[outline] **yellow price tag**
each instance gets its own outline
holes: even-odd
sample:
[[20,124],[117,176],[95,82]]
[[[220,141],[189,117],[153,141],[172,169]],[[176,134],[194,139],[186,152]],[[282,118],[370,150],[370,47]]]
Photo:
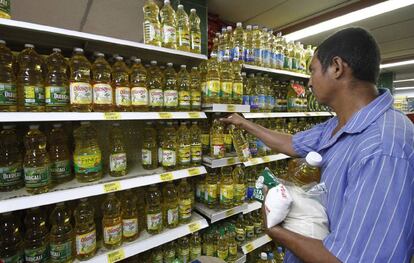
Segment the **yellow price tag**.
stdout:
[[228,104],[227,107],[227,111],[230,112],[235,112],[236,110],[236,106],[232,104]]
[[304,115],[307,116],[311,116],[312,114],[308,112],[304,112]]
[[227,210],[226,213],[226,217],[229,217],[235,214],[235,210],[233,209],[229,209],[231,210]]
[[259,163],[259,162],[258,158],[253,158],[250,160],[253,165],[255,165]]
[[104,119],[107,120],[120,120],[121,118],[121,114],[118,112],[105,112],[104,115]]
[[172,118],[172,114],[168,112],[160,112],[159,115],[160,118],[163,119],[170,119]]
[[124,249],[120,248],[122,249],[120,249],[110,252],[107,254],[108,260],[109,263],[113,263],[121,260],[125,258],[125,254]]
[[190,168],[188,171],[190,176],[194,176],[200,174],[200,172],[199,168]]
[[264,162],[270,162],[271,161],[269,157],[267,156],[265,156],[262,158]]
[[201,229],[201,227],[200,223],[196,222],[189,224],[188,227],[190,232],[193,233]]
[[172,173],[163,173],[165,174],[161,174],[160,177],[161,181],[170,181],[174,179]]
[[234,158],[230,158],[228,159],[227,160],[227,165],[234,165],[236,163],[236,159]]
[[198,112],[190,112],[188,113],[190,118],[200,118],[200,113]]
[[246,245],[245,248],[246,252],[249,253],[255,249],[254,245],[251,243],[250,243]]
[[104,184],[103,186],[104,188],[104,192],[107,193],[116,191],[120,191],[121,190],[121,186],[120,182],[112,182],[110,183]]

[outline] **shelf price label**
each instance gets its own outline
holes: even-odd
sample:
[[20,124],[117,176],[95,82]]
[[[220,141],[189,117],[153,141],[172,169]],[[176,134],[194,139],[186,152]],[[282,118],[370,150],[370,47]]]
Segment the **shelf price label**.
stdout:
[[125,257],[125,253],[123,248],[107,253],[108,263],[112,263],[117,262],[124,259]]
[[227,165],[234,165],[236,163],[236,159],[234,158],[230,158],[228,159],[227,160]]
[[253,158],[249,161],[254,165],[255,165],[259,163],[259,162],[258,158]]
[[168,112],[160,112],[158,113],[160,118],[163,119],[170,119],[172,118],[172,114]]
[[270,157],[266,156],[265,156],[262,158],[264,162],[270,162],[271,161]]
[[226,217],[229,217],[235,214],[235,209],[229,209],[231,210],[227,210],[226,213]]
[[249,243],[246,245],[245,246],[246,253],[249,253],[255,249],[255,247],[253,243]]
[[188,114],[190,118],[200,118],[200,113],[198,112],[189,112]]
[[171,173],[165,173],[160,175],[160,180],[164,182],[165,181],[170,181],[174,179],[173,174]]
[[227,107],[227,111],[230,112],[235,112],[236,110],[236,106],[232,104],[228,104]]
[[121,186],[120,182],[109,182],[111,183],[107,183],[103,185],[104,191],[106,193],[117,191],[120,191],[121,190]]
[[201,226],[199,222],[195,222],[188,225],[188,227],[190,232],[193,233],[200,230],[201,228]]
[[105,112],[104,115],[104,119],[107,120],[120,120],[121,118],[121,114],[118,112]]
[[190,176],[194,176],[200,174],[200,169],[198,168],[192,168],[188,169],[188,172]]

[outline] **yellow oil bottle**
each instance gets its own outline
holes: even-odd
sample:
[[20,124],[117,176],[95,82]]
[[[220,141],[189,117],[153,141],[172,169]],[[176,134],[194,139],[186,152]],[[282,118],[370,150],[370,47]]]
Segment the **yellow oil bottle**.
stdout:
[[151,185],[146,192],[146,219],[147,225],[146,229],[149,234],[156,234],[160,233],[163,228],[163,218],[161,206],[161,194],[157,186],[158,185]]
[[234,77],[231,64],[230,59],[226,54],[223,58],[223,60],[220,65],[220,95],[219,93],[220,102],[225,104],[232,103],[232,99],[233,83],[234,79],[232,78]]
[[[135,194],[130,190],[126,190],[121,195],[122,201],[121,205],[122,223],[122,233],[123,241],[130,242],[138,238],[139,234],[139,225],[137,205],[137,198]],[[145,211],[140,211],[143,212]]]
[[113,249],[119,247],[122,243],[122,236],[123,238],[122,227],[121,203],[115,195],[115,193],[108,193],[101,207],[103,216],[102,220],[103,238],[103,244],[105,248],[109,249]]
[[201,78],[200,73],[197,67],[193,67],[191,70],[190,75],[190,88],[191,106],[191,110],[194,111],[201,111]]
[[118,56],[115,63],[112,68],[112,85],[115,90],[115,103],[116,111],[122,111],[120,112],[130,111],[131,103],[131,91],[129,79],[129,70],[122,57]]
[[178,5],[176,14],[177,24],[177,49],[179,50],[186,51],[190,51],[190,36],[189,19],[187,14],[184,9],[184,5]]
[[243,94],[244,96],[243,89],[243,79],[241,73],[241,69],[239,64],[233,63],[233,75],[232,94],[232,98],[231,102],[235,104],[242,104],[243,100]]
[[97,246],[96,243],[96,227],[94,219],[95,210],[90,204],[87,198],[82,198],[77,206],[74,211],[75,227],[75,236],[76,254],[76,258],[81,261],[90,259],[95,255]]
[[168,243],[163,246],[163,255],[164,263],[173,263],[173,262],[176,258],[176,253],[175,242],[173,241]]
[[123,176],[127,174],[128,168],[128,163],[127,159],[126,146],[124,140],[124,136],[120,127],[120,123],[113,123],[110,132],[110,136],[109,140],[110,144],[109,168],[110,176],[117,177]]
[[45,101],[46,111],[68,111],[69,107],[69,81],[67,77],[67,73],[68,65],[65,58],[63,57],[59,48],[53,48],[53,53],[47,57],[46,62],[47,72],[47,76],[45,80]]
[[224,129],[224,137],[225,149],[225,153],[229,153],[233,152],[233,141],[232,136],[230,130],[230,125],[227,125]]
[[201,131],[196,120],[192,124],[190,128],[191,148],[191,163],[194,167],[195,166],[201,165],[202,157],[202,152],[201,135]]
[[190,262],[190,246],[188,237],[183,237],[179,239],[178,239],[177,243],[178,257],[177,257],[180,261],[181,262],[186,262],[186,263]]
[[20,188],[24,186],[24,181],[22,175],[22,169],[23,157],[22,153],[20,149],[15,127],[11,125],[4,125],[0,133],[0,191],[9,191]]
[[206,92],[205,103],[209,104],[214,103],[219,103],[220,101],[220,96],[219,98],[220,90],[220,79],[219,66],[217,60],[217,56],[214,54],[212,54],[210,59],[208,60],[207,65],[206,86]]
[[200,138],[202,145],[202,154],[205,155],[209,155],[210,147],[210,130],[209,125],[207,121],[202,121],[201,124],[201,131]]
[[235,227],[232,223],[230,226],[229,224],[227,236],[228,238],[228,249],[229,253],[228,257],[228,261],[233,262],[238,259],[237,251],[238,245],[235,237],[236,237]]
[[164,72],[164,82],[165,80],[164,88],[164,109],[167,111],[175,111],[178,109],[179,97],[177,83],[177,73],[176,73],[174,68],[173,67],[173,63],[167,63],[167,67]]
[[207,63],[206,61],[202,61],[199,65],[198,70],[199,68],[200,82],[201,99],[201,103],[205,105],[205,101],[207,93],[207,78],[206,80],[207,74]]
[[5,0],[0,2],[0,18],[11,19],[10,10],[10,0]]
[[61,123],[55,123],[48,137],[48,142],[49,146],[48,149],[51,163],[50,170],[52,184],[56,185],[73,179],[71,168],[71,154],[69,148],[68,139],[67,135],[62,127]]
[[248,240],[249,241],[254,239],[255,235],[254,221],[250,213],[246,215],[244,219],[244,224],[246,235],[246,240]]
[[159,8],[156,3],[152,0],[147,0],[144,6],[143,5],[144,20],[143,25],[144,39],[144,43],[147,44],[157,46],[161,46],[161,32],[160,30],[161,26],[158,18],[159,14]]
[[227,262],[229,249],[227,239],[225,235],[225,231],[223,227],[219,229],[219,233],[217,249],[217,257],[223,260]]
[[96,59],[92,65],[91,71],[92,73],[92,77],[93,105],[93,110],[96,112],[104,112],[113,111],[114,92],[111,83],[111,72],[112,70],[110,65],[105,59],[105,54],[98,52],[96,55]]
[[[6,47],[6,43],[4,40],[0,40],[0,111],[17,111],[17,95],[16,78],[14,73],[13,64],[14,58],[12,53],[10,49]],[[0,2],[0,18],[1,16],[1,4]]]
[[232,172],[232,176],[234,185],[234,204],[235,206],[242,205],[244,202],[246,196],[246,192],[245,177],[243,169],[242,170],[241,165],[237,165],[233,170]]
[[164,101],[164,94],[162,84],[162,77],[160,69],[157,66],[157,62],[155,61],[151,61],[151,65],[148,71],[147,78],[147,84],[149,95],[149,107],[151,111],[161,111],[163,107]]
[[141,63],[141,59],[134,59],[130,74],[131,90],[131,103],[132,111],[148,111],[149,101],[149,97],[147,85],[147,71]]
[[24,221],[26,231],[24,236],[25,258],[25,262],[47,262],[50,260],[49,245],[49,238],[50,238],[46,223],[46,218],[44,212],[39,208],[32,208],[27,211]]
[[207,174],[206,181],[205,197],[204,198],[206,205],[210,208],[214,208],[217,206],[218,202],[218,195],[219,191],[218,186],[218,176],[215,170],[212,170]]
[[233,186],[232,169],[231,167],[222,167],[221,169],[220,184],[219,182],[220,188],[220,203],[219,201],[220,208],[225,209],[231,208],[233,206],[234,192]]
[[190,37],[190,51],[196,53],[201,53],[201,36],[200,23],[200,19],[197,14],[196,9],[192,9],[191,8],[189,17]]
[[210,156],[213,158],[217,159],[224,158],[225,152],[224,130],[223,126],[220,121],[216,118],[215,120],[214,118],[210,131]]
[[243,214],[239,214],[238,218],[237,219],[235,224],[236,240],[237,244],[240,246],[245,243],[246,237],[246,232],[244,226],[244,221]]
[[7,212],[2,214],[0,218],[0,244],[2,244],[0,247],[0,262],[24,262],[25,258],[24,257],[24,246],[23,239],[21,231],[21,227],[19,226],[18,219],[11,212]]
[[176,168],[177,162],[177,154],[178,150],[177,139],[177,133],[174,127],[172,122],[167,122],[167,126],[164,132],[164,136],[162,146],[162,167],[166,170],[173,170]]
[[190,166],[191,162],[191,137],[190,132],[187,127],[187,122],[181,122],[179,128],[177,132],[178,156],[178,168],[186,168]]
[[191,221],[192,209],[192,197],[193,193],[189,184],[186,178],[185,178],[180,181],[180,182],[177,188],[178,193],[179,211],[179,221],[182,225]]
[[163,201],[164,213],[164,218],[165,226],[169,228],[174,228],[178,226],[179,222],[179,211],[178,194],[176,188],[173,183],[170,181],[165,184],[165,185],[163,189],[163,195],[164,203]]
[[174,10],[171,6],[170,0],[164,0],[164,5],[160,11],[161,29],[161,34],[162,46],[168,48],[176,49],[177,45],[176,44],[176,25],[176,14]]
[[146,122],[146,124],[144,130],[144,134],[147,136],[144,136],[142,144],[141,155],[142,164],[143,168],[149,170],[156,169],[158,166],[158,159],[157,136],[157,132],[153,127],[152,122]]
[[230,132],[233,144],[239,159],[241,162],[245,162],[252,157],[249,149],[249,144],[247,140],[244,135],[242,130],[238,128],[234,125],[230,125]]
[[178,108],[181,111],[190,111],[191,107],[191,103],[190,84],[190,75],[186,69],[186,65],[181,65],[181,68],[177,75],[177,84],[179,92],[179,96],[178,99],[179,103]]
[[200,257],[202,252],[201,239],[198,232],[196,232],[192,234],[190,238],[190,261],[192,261]]
[[91,83],[91,65],[84,55],[83,49],[79,48],[74,48],[73,56],[70,60],[69,64],[70,68],[70,100],[71,110],[74,111],[88,112],[92,110],[93,97],[93,93]]

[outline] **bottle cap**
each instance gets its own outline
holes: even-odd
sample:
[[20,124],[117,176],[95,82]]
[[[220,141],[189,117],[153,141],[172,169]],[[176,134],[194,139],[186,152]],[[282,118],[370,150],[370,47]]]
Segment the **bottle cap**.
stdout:
[[152,66],[153,64],[153,66],[157,65],[157,61],[154,61],[154,60],[150,62]]
[[320,167],[322,163],[322,157],[319,153],[315,152],[309,152],[306,157],[306,162],[310,165],[316,167]]
[[73,50],[76,52],[83,52],[85,51],[81,48],[75,47]]
[[0,44],[6,44],[6,41],[2,40],[0,40]]
[[242,22],[237,22],[236,25],[238,27],[242,27]]
[[118,61],[123,61],[123,57],[119,56],[118,55],[115,59]]
[[104,53],[100,52],[96,52],[95,55],[97,57],[105,57]]
[[227,31],[231,31],[232,30],[232,26],[227,26],[226,30],[227,28]]
[[262,260],[267,260],[267,254],[265,252],[261,252],[260,257]]
[[193,8],[191,9],[190,10],[191,13],[196,13],[196,9]]
[[34,45],[32,44],[25,44],[24,47],[27,48],[34,48]]
[[170,62],[168,63],[167,64],[168,67],[172,67],[173,65],[174,64]]
[[181,65],[182,70],[183,69],[186,69],[186,65]]
[[246,28],[246,29],[251,30],[252,28],[252,26],[251,25],[247,25]]
[[184,6],[180,4],[179,6],[178,4],[178,9],[183,9],[184,7]]
[[282,247],[278,246],[280,247],[277,247],[277,249],[278,253],[282,253],[283,251]]
[[141,63],[141,59],[137,58],[133,60],[135,61],[133,62],[137,63]]
[[273,260],[274,258],[273,252],[272,254],[271,251],[268,255],[268,260]]
[[62,126],[62,124],[60,123],[55,123],[57,124],[53,124],[53,128],[61,128]]
[[31,125],[30,124],[29,129],[33,130],[34,129],[39,129],[39,125]]
[[59,48],[53,48],[52,51],[55,52],[61,53],[61,49]]
[[170,0],[164,0],[164,4],[170,4]]
[[217,54],[215,53],[213,53],[209,56],[212,58],[216,58],[217,56]]

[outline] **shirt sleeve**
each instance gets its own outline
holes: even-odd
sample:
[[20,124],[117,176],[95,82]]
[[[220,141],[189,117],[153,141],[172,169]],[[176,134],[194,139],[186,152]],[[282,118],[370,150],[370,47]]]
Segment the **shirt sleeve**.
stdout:
[[414,169],[407,160],[386,155],[379,155],[363,163],[357,165],[349,171],[347,177],[348,183],[344,197],[344,206],[337,225],[323,241],[325,247],[342,262],[409,262],[414,250],[414,235],[413,231],[414,221]]
[[318,148],[324,131],[327,124],[327,122],[323,122],[325,123],[318,124],[316,125],[312,128],[308,130],[300,132],[294,135],[292,139],[292,144],[293,148],[297,154],[301,157],[305,157],[309,152],[313,151],[317,151]]

